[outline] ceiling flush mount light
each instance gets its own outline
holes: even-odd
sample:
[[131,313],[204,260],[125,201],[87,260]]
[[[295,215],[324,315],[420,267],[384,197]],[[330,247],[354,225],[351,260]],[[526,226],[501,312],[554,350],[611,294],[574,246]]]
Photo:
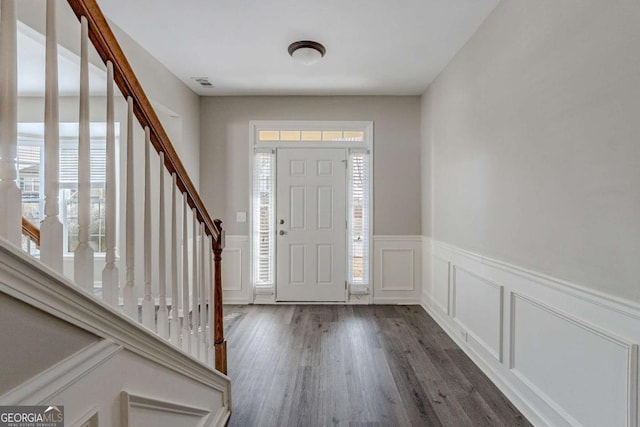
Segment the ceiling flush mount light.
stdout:
[[320,43],[312,41],[297,41],[288,46],[288,51],[292,58],[305,65],[311,65],[319,61],[326,53],[326,48]]

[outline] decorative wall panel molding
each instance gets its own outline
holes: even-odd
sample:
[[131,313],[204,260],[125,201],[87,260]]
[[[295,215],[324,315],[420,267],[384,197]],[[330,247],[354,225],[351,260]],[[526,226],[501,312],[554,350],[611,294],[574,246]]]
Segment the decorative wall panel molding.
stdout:
[[463,332],[473,339],[498,361],[502,361],[503,345],[503,286],[499,285],[461,267],[453,265],[452,272],[452,287],[453,303],[451,313],[453,320],[465,331]]
[[374,293],[373,303],[388,304],[416,304],[420,303],[422,274],[422,236],[373,236],[373,260],[372,266]]
[[253,302],[250,273],[250,260],[249,237],[244,235],[230,235],[226,237],[226,245],[223,254],[222,268],[223,280],[223,300],[225,304],[247,304]]
[[200,427],[200,426],[209,425],[208,420],[211,414],[209,410],[175,402],[150,398],[132,394],[126,391],[122,391],[121,396],[121,427],[136,427],[144,425],[161,427],[174,425]]
[[105,339],[81,350],[73,355],[56,364],[10,391],[0,397],[0,405],[47,404],[50,399],[61,391],[71,386],[79,380],[93,371],[121,351],[123,347]]
[[400,248],[380,248],[379,266],[380,270],[381,288],[382,291],[414,291],[416,288],[416,267],[415,262],[416,254],[414,249]]
[[[613,335],[569,314],[516,292],[511,292],[511,320],[510,324],[511,338],[509,365],[513,373],[571,424],[591,425],[634,425],[636,403],[634,398],[637,387],[637,345]],[[562,372],[565,381],[557,381],[558,372]],[[589,390],[581,393],[576,390]],[[538,349],[543,345],[544,351]]]
[[431,297],[434,305],[447,315],[450,313],[450,275],[451,263],[443,258],[434,255],[432,258],[433,274],[432,283],[433,294]]
[[116,310],[71,283],[64,277],[44,266],[19,249],[0,238],[0,294],[10,296],[31,306],[28,310],[36,309],[65,321],[71,326],[91,333],[101,340],[58,363],[0,397],[2,404],[34,404],[55,402],[65,406],[65,416],[70,420],[81,419],[88,409],[99,403],[100,424],[108,426],[119,425],[111,405],[122,390],[126,388],[152,393],[159,398],[164,397],[169,401],[188,395],[195,405],[206,407],[214,416],[202,426],[224,425],[230,414],[230,379],[224,375],[178,349],[136,322],[119,314]]
[[100,427],[99,418],[99,407],[93,407],[90,409],[77,420],[71,423],[71,427]]
[[423,279],[423,306],[454,340],[534,424],[560,426],[617,426],[638,427],[638,344],[640,340],[640,305],[600,293],[436,241],[424,238],[424,251],[430,253],[431,271],[425,271]]

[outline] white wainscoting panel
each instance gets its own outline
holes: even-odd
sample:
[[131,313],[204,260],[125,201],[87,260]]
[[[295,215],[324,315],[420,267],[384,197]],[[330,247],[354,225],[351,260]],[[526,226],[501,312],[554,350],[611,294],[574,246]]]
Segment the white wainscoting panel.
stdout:
[[[44,405],[52,402],[65,406],[65,418],[75,421],[68,424],[73,427],[118,426],[147,426],[168,427],[192,425],[202,427],[223,426],[230,413],[225,403],[228,398],[224,392],[202,381],[195,380],[158,364],[149,358],[139,356],[108,340],[103,340],[73,355],[0,397],[0,405]],[[122,391],[132,389],[150,398],[127,395],[127,405],[121,405],[119,411],[113,411],[114,403],[122,402]],[[189,400],[188,405],[183,403],[186,395]]]
[[226,245],[222,254],[223,297],[224,304],[247,304],[252,302],[252,293],[250,275],[250,267],[249,240],[248,236],[238,235],[228,235],[225,240]]
[[[511,304],[511,370],[529,387],[534,390],[567,419],[584,426],[629,425],[630,413],[634,406],[630,400],[633,395],[628,388],[635,382],[632,362],[635,362],[635,346],[629,342],[592,326],[584,321],[576,319],[547,305],[516,293],[512,293]],[[558,372],[562,372],[562,381],[558,381]]]
[[638,427],[638,344],[640,340],[640,306],[634,302],[623,300],[474,253],[424,237],[424,251],[431,254],[432,271],[425,271],[423,279],[423,306],[451,337],[492,380],[534,425],[577,426]]
[[422,236],[374,236],[373,280],[374,288],[374,303],[383,304],[416,304],[420,302],[422,277]]
[[178,403],[174,401],[159,400],[132,394],[124,390],[121,394],[121,427],[154,426],[168,426],[199,427],[206,424],[211,415],[209,410],[196,407],[189,405]]
[[[170,345],[153,333],[132,320],[118,314],[113,308],[89,296],[62,276],[42,266],[39,262],[17,248],[0,239],[0,299],[8,295],[29,305],[28,312],[36,309],[65,321],[69,326],[95,335],[99,340],[64,359],[0,396],[0,404],[29,405],[54,403],[65,406],[65,416],[73,426],[77,422],[83,427],[89,425],[120,426],[119,403],[121,390],[133,390],[161,401],[180,402],[186,396],[193,407],[204,408],[212,414],[201,427],[223,426],[230,415],[230,379]],[[178,423],[157,425],[163,427],[182,425]]]
[[422,236],[422,258],[421,265],[423,274],[422,275],[421,305],[426,306],[432,300],[434,293],[434,289],[433,285],[434,281],[432,276],[434,271],[433,258],[431,252],[431,245],[430,243],[431,239],[427,236]]
[[92,407],[84,414],[77,420],[75,422],[71,423],[71,427],[100,427],[99,420],[99,407]]
[[[44,404],[54,402],[65,406],[65,416],[71,419],[75,419],[88,408],[98,405],[100,426],[146,426],[169,427],[190,425],[204,427],[223,426],[229,414],[228,409],[224,405],[225,398],[221,392],[203,383],[186,377],[154,363],[150,360],[131,353],[123,349],[90,372],[75,379],[72,386],[61,388],[51,395],[44,401],[35,401],[29,398],[23,400],[21,404]],[[117,404],[122,401],[121,392],[134,390],[142,396],[149,397],[148,401],[136,397],[132,400],[133,406],[128,408]]]
[[443,258],[436,256],[432,256],[433,276],[433,291],[432,300],[434,305],[444,313],[448,315],[450,312],[450,265],[451,263]]
[[452,315],[454,320],[462,329],[464,334],[473,340],[499,361],[502,361],[503,335],[503,286],[494,283],[458,266],[453,266],[453,300]]

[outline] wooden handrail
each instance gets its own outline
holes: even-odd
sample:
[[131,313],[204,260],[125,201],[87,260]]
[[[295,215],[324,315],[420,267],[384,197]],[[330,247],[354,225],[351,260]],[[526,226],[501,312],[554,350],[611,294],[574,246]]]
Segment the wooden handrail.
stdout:
[[141,126],[149,129],[151,142],[156,151],[164,154],[164,165],[170,174],[176,173],[176,183],[181,192],[186,193],[187,204],[196,211],[197,220],[202,223],[206,234],[212,237],[212,248],[214,257],[214,276],[212,284],[214,288],[214,318],[213,333],[215,352],[215,366],[217,370],[227,374],[226,345],[223,328],[221,255],[224,247],[224,231],[220,220],[212,220],[163,127],[131,66],[110,27],[96,0],[66,0],[79,20],[84,16],[87,20],[89,38],[104,63],[111,62],[113,66],[114,80],[125,98],[131,97],[133,101],[133,111]]
[[35,243],[37,247],[40,247],[40,232],[39,228],[28,220],[22,216],[22,234],[26,236]]
[[151,141],[156,151],[164,153],[165,165],[170,174],[176,173],[178,187],[182,192],[186,192],[189,206],[196,209],[198,220],[204,224],[206,233],[213,237],[214,247],[221,241],[219,234],[200,197],[194,186],[142,87],[111,29],[96,0],[67,0],[79,20],[83,15],[87,18],[89,26],[89,37],[97,52],[105,64],[109,61],[113,63],[114,73],[114,79],[120,90],[125,97],[132,97],[134,104],[134,113],[142,127],[149,127],[151,135]]

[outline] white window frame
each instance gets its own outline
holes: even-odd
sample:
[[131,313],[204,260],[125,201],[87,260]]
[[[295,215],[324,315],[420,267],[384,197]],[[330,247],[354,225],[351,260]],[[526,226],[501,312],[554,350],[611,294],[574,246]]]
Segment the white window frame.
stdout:
[[[41,151],[40,176],[40,211],[44,218],[45,192],[45,176],[44,167],[45,163],[44,158],[45,154],[44,123],[40,122],[29,122],[25,121],[20,123],[40,125],[42,133],[28,137],[18,133],[18,139],[27,145],[38,146]],[[58,211],[59,219],[63,226],[63,259],[72,259],[74,256],[74,252],[70,252],[68,248],[69,232],[68,227],[65,201],[62,195],[62,188],[59,188],[58,203],[59,204]],[[116,170],[119,170],[119,155],[120,123],[116,122],[115,126],[116,130]],[[66,144],[77,146],[79,138],[75,137],[65,138],[60,135],[59,145],[61,147]],[[106,257],[106,252],[101,252],[95,251],[94,258],[101,259]],[[119,201],[119,177],[116,175],[116,200]],[[78,125],[77,122],[60,122],[65,124]],[[117,232],[116,237],[117,242],[116,248],[119,248],[119,237]],[[101,138],[91,138],[92,145],[97,140],[101,140]],[[119,260],[119,251],[116,249],[116,260]],[[91,122],[91,124],[103,124],[104,122]]]
[[[368,274],[369,283],[361,285],[353,285],[349,283],[348,294],[368,294],[369,302],[373,302],[373,254],[374,194],[373,190],[374,174],[374,121],[302,121],[256,120],[250,122],[250,157],[249,180],[250,184],[249,201],[249,230],[250,278],[252,293],[249,300],[254,301],[257,294],[275,295],[275,288],[277,281],[277,272],[275,268],[275,257],[278,249],[274,249],[273,272],[273,283],[269,286],[260,286],[255,283],[254,222],[253,214],[254,210],[254,157],[256,152],[270,150],[274,151],[274,175],[273,179],[274,191],[274,209],[277,204],[276,199],[277,182],[275,169],[277,164],[277,148],[343,148],[348,156],[351,151],[367,152],[369,156],[369,193]],[[270,130],[334,131],[364,131],[364,141],[259,141],[259,132]],[[349,236],[351,229],[351,218],[347,211],[348,229],[348,234],[344,244],[349,245]],[[351,176],[347,176],[347,198],[349,194]],[[272,229],[276,229],[276,215],[274,215]],[[345,279],[350,281],[350,271]],[[346,254],[350,254],[348,245]],[[347,266],[352,263],[347,259]],[[348,206],[350,201],[346,200],[346,206]]]

